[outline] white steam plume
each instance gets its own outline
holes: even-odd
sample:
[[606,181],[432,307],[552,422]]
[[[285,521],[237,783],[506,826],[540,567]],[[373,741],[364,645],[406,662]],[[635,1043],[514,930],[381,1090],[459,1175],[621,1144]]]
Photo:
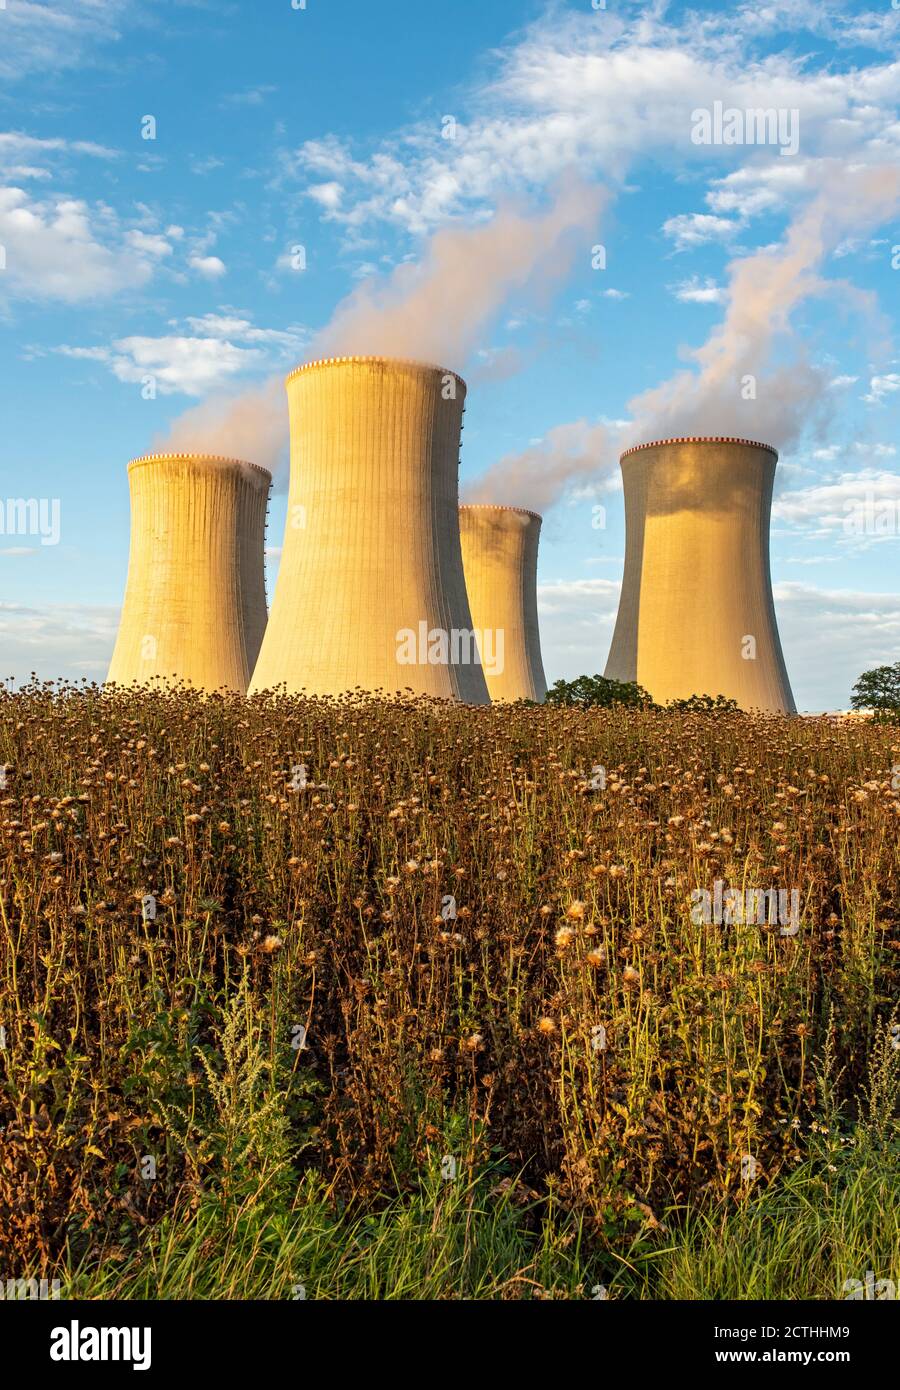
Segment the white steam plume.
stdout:
[[465,501],[477,503],[496,502],[529,507],[540,512],[553,505],[570,482],[583,481],[588,475],[594,485],[612,475],[618,458],[617,443],[621,436],[621,428],[581,420],[553,426],[538,443],[520,453],[505,456],[478,478],[464,485],[462,490]]
[[399,266],[384,284],[364,282],[338,306],[330,325],[315,339],[313,356],[368,354],[411,357],[460,368],[512,291],[527,289],[539,297],[567,276],[577,253],[589,258],[589,238],[595,229],[607,196],[602,189],[569,176],[560,182],[553,205],[544,214],[532,215],[511,203],[502,204],[490,221],[476,226],[444,228],[433,235],[419,264]]
[[[527,292],[539,300],[566,278],[577,255],[590,256],[590,243],[608,195],[603,189],[570,176],[561,179],[550,208],[536,214],[511,203],[502,204],[490,221],[474,226],[444,228],[432,236],[419,263],[399,266],[385,281],[363,283],[339,304],[331,321],[314,339],[309,357],[370,354],[421,359],[459,370],[512,291]],[[233,397],[210,399],[177,419],[157,448],[218,453],[245,458],[277,471],[286,455],[287,426],[283,384],[280,376]]]
[[[466,488],[467,497],[541,508],[554,504],[572,481],[597,483],[614,473],[620,450],[630,444],[681,435],[733,435],[755,438],[780,448],[793,443],[826,398],[828,377],[807,363],[791,339],[791,313],[807,298],[834,290],[835,282],[821,279],[819,269],[827,254],[849,234],[879,225],[900,209],[900,170],[895,165],[851,170],[829,168],[813,197],[790,225],[781,246],[732,261],[728,269],[728,302],[724,317],[692,357],[700,370],[682,369],[658,386],[636,396],[628,403],[632,423],[622,430],[580,421],[554,427],[537,446],[504,458]],[[793,346],[793,359],[774,363],[775,349]],[[743,399],[742,389],[748,377],[755,377],[755,399]]]
[[[826,389],[829,377],[799,359],[764,376],[775,346],[789,331],[792,312],[806,299],[834,288],[816,273],[827,255],[850,233],[881,222],[900,206],[900,167],[881,167],[852,171],[829,169],[816,195],[790,226],[783,243],[775,252],[761,251],[731,263],[727,313],[703,346],[693,354],[700,372],[680,371],[668,381],[628,402],[635,422],[634,437],[661,438],[684,434],[748,434],[781,448],[794,442]],[[748,376],[756,379],[756,398],[743,399],[740,385]]]
[[157,451],[191,452],[217,454],[259,464],[277,476],[284,467],[287,456],[288,431],[286,399],[282,380],[277,376],[232,397],[215,396],[188,410],[173,422],[167,435],[155,443]]

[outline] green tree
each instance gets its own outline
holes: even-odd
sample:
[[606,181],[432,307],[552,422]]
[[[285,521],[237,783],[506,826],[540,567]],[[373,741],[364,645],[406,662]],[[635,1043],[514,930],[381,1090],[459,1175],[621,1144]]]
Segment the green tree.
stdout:
[[851,703],[854,709],[866,708],[893,714],[900,714],[900,660],[892,665],[887,665],[865,672],[854,685]]
[[739,712],[740,708],[736,700],[720,695],[713,697],[709,695],[694,695],[687,698],[677,699],[670,702],[667,708],[675,710],[691,712],[712,712],[721,713]]
[[598,674],[593,676],[585,675],[568,682],[561,679],[555,682],[546,697],[546,703],[557,706],[572,706],[609,708],[615,705],[643,708],[653,708],[653,703],[648,693],[636,683],[608,679]]

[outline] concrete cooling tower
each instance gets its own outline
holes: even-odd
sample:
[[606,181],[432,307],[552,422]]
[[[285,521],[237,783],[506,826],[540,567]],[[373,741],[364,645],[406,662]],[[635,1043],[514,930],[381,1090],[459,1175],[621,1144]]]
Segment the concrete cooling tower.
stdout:
[[460,552],[458,509],[458,466],[465,383],[454,373],[430,365],[370,356],[329,358],[303,365],[287,376],[291,442],[291,470],[285,538],[271,615],[249,693],[284,686],[289,693],[337,695],[357,688],[393,694],[408,687],[419,694],[487,704],[488,696],[473,632]]
[[640,683],[659,704],[695,695],[730,696],[744,709],[795,713],[776,623],[769,568],[769,522],[777,452],[769,446],[741,439],[715,437],[664,440],[631,448],[621,456],[626,518],[626,550],[622,592],[606,673],[607,677]]
[[537,558],[542,517],[525,509],[490,504],[476,504],[460,506],[460,533],[464,571],[473,624],[481,643],[482,664],[492,701],[543,700],[547,691],[541,656],[537,608]]
[[107,679],[117,684],[179,679],[207,692],[225,688],[244,694],[258,654],[266,624],[264,561],[265,524],[271,474],[260,466],[217,456],[175,453],[145,456],[130,463],[128,470],[131,501],[131,538],[127,584],[117,640]]

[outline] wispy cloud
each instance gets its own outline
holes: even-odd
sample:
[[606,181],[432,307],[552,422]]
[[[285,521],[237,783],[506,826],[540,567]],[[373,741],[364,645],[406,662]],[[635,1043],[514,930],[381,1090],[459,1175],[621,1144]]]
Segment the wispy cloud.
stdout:
[[[854,472],[843,471],[804,488],[782,492],[773,502],[772,514],[775,521],[811,531],[816,536],[842,534],[854,544],[866,543],[865,533],[859,536],[848,527],[855,513],[871,498],[873,508],[887,503],[900,519],[900,474],[867,466]],[[893,540],[900,550],[900,538],[894,530]]]
[[839,708],[849,707],[852,687],[864,671],[895,661],[900,647],[900,596],[890,592],[873,593],[838,587],[825,589],[796,582],[776,583],[774,594],[782,645],[799,710],[820,711],[835,707],[835,691]]
[[121,39],[129,4],[124,0],[53,0],[52,4],[39,0],[9,0],[2,16],[2,44],[0,48],[0,79],[13,82],[34,74],[63,71],[82,66],[94,52]]
[[248,318],[234,313],[227,312],[187,318],[190,334],[176,333],[153,337],[136,335],[117,339],[108,346],[83,346],[61,345],[53,351],[74,360],[98,363],[107,368],[120,382],[131,385],[144,385],[151,381],[158,394],[181,394],[198,397],[217,391],[235,377],[272,369],[274,362],[293,362],[302,350],[306,335],[301,327],[284,330],[258,327]]
[[[416,234],[494,202],[501,190],[544,187],[560,168],[574,163],[584,174],[616,183],[640,155],[664,155],[680,168],[697,168],[700,151],[691,143],[691,112],[699,107],[773,108],[802,110],[802,160],[785,160],[774,150],[720,146],[701,151],[711,180],[705,211],[673,213],[666,227],[680,249],[728,239],[752,217],[790,202],[798,188],[797,165],[837,156],[862,162],[888,159],[900,146],[895,110],[900,87],[900,65],[887,61],[836,69],[811,66],[783,51],[771,52],[770,35],[780,28],[808,28],[798,15],[789,20],[780,4],[766,24],[749,8],[677,15],[664,5],[602,15],[555,13],[525,30],[521,40],[502,51],[492,76],[462,94],[453,121],[420,122],[362,152],[337,135],[320,136],[282,154],[280,177],[298,179],[310,191],[325,186],[330,191],[321,202],[323,217],[342,224],[351,238],[370,222],[385,221]],[[872,43],[899,30],[894,16],[872,16]],[[837,8],[830,6],[832,33],[842,30],[859,42],[864,28],[839,21]]]
[[889,397],[900,390],[900,373],[888,373],[880,376],[873,376],[870,381],[868,392],[863,395],[861,399],[870,404],[881,405]]
[[212,255],[204,256],[194,255],[189,258],[188,263],[191,268],[206,279],[218,279],[226,274],[227,267],[220,257]]
[[674,241],[676,252],[693,249],[711,242],[725,243],[731,240],[742,227],[742,222],[706,213],[676,214],[664,220],[662,229],[664,235]]
[[706,304],[723,304],[727,298],[727,290],[710,277],[701,278],[697,276],[693,276],[667,288],[679,302],[688,302]]
[[159,262],[158,243],[140,245],[140,234],[125,226],[108,206],[91,206],[83,200],[59,195],[36,199],[20,188],[0,187],[0,242],[6,249],[6,270],[0,285],[0,296],[78,303],[108,297],[122,290],[143,287],[152,277]]
[[246,106],[250,107],[261,106],[266,100],[270,96],[278,90],[277,86],[266,84],[262,84],[224,95],[222,102],[222,106]]
[[110,606],[67,604],[52,604],[29,606],[12,603],[0,603],[0,640],[4,653],[6,670],[15,670],[25,674],[33,671],[41,679],[104,679],[114,645],[120,609]]

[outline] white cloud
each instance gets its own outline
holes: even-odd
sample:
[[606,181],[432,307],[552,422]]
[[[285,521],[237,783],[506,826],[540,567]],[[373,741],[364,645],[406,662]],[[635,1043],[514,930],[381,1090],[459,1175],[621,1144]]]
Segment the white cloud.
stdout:
[[223,100],[222,105],[247,106],[258,106],[263,104],[267,97],[278,90],[276,86],[263,84],[227,95]]
[[[553,14],[525,30],[522,38],[499,54],[494,77],[460,97],[455,140],[443,139],[440,120],[422,123],[382,141],[364,158],[334,134],[312,141],[282,156],[282,175],[307,180],[307,192],[327,181],[341,185],[340,204],[325,202],[322,213],[355,234],[366,223],[383,219],[418,234],[448,219],[495,202],[500,190],[545,188],[564,167],[576,166],[582,176],[621,180],[635,157],[655,154],[688,169],[707,167],[715,177],[708,197],[710,224],[684,225],[685,234],[722,237],[730,234],[721,214],[737,217],[737,225],[795,195],[817,160],[825,156],[868,161],[890,159],[900,146],[895,110],[900,88],[900,62],[884,61],[815,67],[781,49],[771,52],[770,25],[760,25],[751,8],[677,15],[660,5],[617,14]],[[717,102],[739,108],[798,109],[801,113],[801,157],[784,159],[775,147],[698,147],[691,142],[691,111]]]
[[125,289],[139,288],[151,280],[158,258],[158,249],[151,253],[134,238],[140,234],[124,231],[116,215],[106,206],[91,207],[82,200],[57,196],[37,201],[21,188],[0,187],[0,243],[6,247],[6,270],[0,287],[13,297],[74,303],[111,296]]
[[34,0],[10,0],[2,14],[3,45],[0,49],[0,79],[11,81],[39,72],[48,72],[72,69],[83,64],[98,47],[117,41],[121,36],[121,20],[129,8],[125,0],[55,0],[51,3],[38,3]]
[[805,566],[814,566],[824,564],[834,564],[840,562],[840,557],[831,555],[815,555],[806,557],[792,556],[781,557],[781,564],[793,564]]
[[880,458],[894,457],[897,452],[897,446],[880,443],[873,443],[865,441],[855,441],[852,450],[858,454]]
[[217,389],[234,376],[261,367],[265,360],[264,354],[256,348],[243,348],[226,340],[172,336],[159,338],[133,336],[115,340],[110,348],[87,348],[62,345],[55,351],[72,359],[94,361],[107,365],[120,382],[141,385],[148,376],[154,378],[160,394],[180,393],[195,396],[202,396]]
[[620,584],[615,581],[597,578],[575,580],[560,580],[538,584],[538,604],[543,660],[548,682],[552,684],[557,679],[571,679],[583,674],[603,673],[619,601]]
[[335,211],[340,205],[343,194],[343,189],[340,183],[333,181],[309,186],[306,191],[308,196],[319,203],[321,207],[327,211]]
[[185,321],[191,329],[202,337],[235,339],[242,342],[277,347],[287,355],[294,355],[302,348],[307,339],[306,330],[301,326],[294,326],[286,330],[256,327],[249,318],[236,312],[208,313],[200,317],[190,316]]
[[523,451],[504,455],[476,479],[467,480],[464,487],[465,500],[475,502],[493,501],[531,508],[540,512],[551,506],[565,493],[586,497],[621,486],[618,462],[624,422],[604,419],[592,422],[582,419],[552,426],[543,437],[533,441]]
[[895,12],[848,12],[848,6],[840,0],[830,4],[828,0],[772,0],[768,4],[740,6],[735,15],[735,23],[745,33],[769,36],[800,31],[806,31],[839,43],[844,40],[855,43],[883,48],[891,34],[897,36],[900,16]]
[[148,234],[136,228],[126,233],[125,241],[140,253],[153,258],[162,258],[171,254],[173,249],[170,243],[164,236],[157,234]]
[[795,582],[777,583],[774,594],[782,646],[798,709],[812,711],[848,708],[853,685],[864,671],[896,661],[900,652],[900,596],[896,593],[868,593],[839,589],[825,590]]
[[205,278],[216,279],[226,274],[226,267],[223,261],[217,256],[204,256],[194,255],[189,258],[189,266]]
[[[106,160],[115,160],[119,153],[111,148],[91,141],[71,140],[60,137],[44,138],[31,136],[21,131],[0,132],[0,168],[7,177],[14,177],[15,161],[38,158],[50,160],[60,155],[81,156]],[[42,176],[49,176],[49,171],[41,170]]]
[[193,173],[199,176],[203,176],[223,167],[225,162],[222,158],[214,155],[209,155],[205,156],[191,156],[191,169]]
[[[6,269],[0,281],[0,298],[79,303],[108,298],[123,292],[143,288],[164,264],[171,264],[176,244],[185,239],[184,229],[175,223],[159,231],[153,211],[137,203],[128,222],[106,203],[90,204],[84,200],[52,193],[38,197],[20,187],[0,185],[0,243],[6,250]],[[204,235],[192,239],[187,254],[190,267],[206,278],[215,279],[226,273],[224,263],[216,256],[203,254],[229,215],[210,213],[211,227]]]
[[870,381],[870,390],[861,397],[867,403],[879,405],[887,398],[900,390],[900,373],[890,373],[880,376],[873,376]]
[[781,208],[806,191],[814,173],[815,161],[796,158],[778,159],[762,156],[720,178],[713,179],[711,187],[704,199],[712,213],[733,215],[743,224],[763,212]]
[[881,248],[889,244],[884,238],[874,238],[848,237],[839,243],[835,248],[832,254],[835,259],[840,259],[848,256],[852,256],[857,259],[873,260],[878,259],[882,255]]
[[677,215],[666,219],[662,228],[664,235],[675,241],[675,251],[682,251],[712,242],[728,242],[741,227],[739,222],[710,214],[694,213]]
[[199,398],[218,390],[235,377],[296,360],[306,340],[305,330],[298,326],[285,330],[258,328],[247,318],[234,313],[210,314],[199,317],[189,317],[186,322],[191,334],[177,333],[153,337],[135,335],[114,340],[110,346],[85,346],[61,345],[53,350],[72,360],[95,362],[107,367],[121,383],[140,386],[148,376],[154,378],[158,392],[163,395],[179,393]]
[[900,516],[900,474],[869,467],[853,472],[844,471],[830,478],[801,489],[783,492],[773,500],[772,519],[802,528],[811,528],[815,536],[841,532],[850,540],[857,539],[847,524],[870,497],[873,504],[893,504]]
[[727,291],[713,279],[708,277],[701,281],[698,276],[694,276],[668,288],[676,299],[682,302],[691,302],[709,304],[721,304],[727,302]]
[[102,681],[105,677],[115,640],[119,615],[119,608],[97,605],[51,604],[33,607],[10,603],[0,603],[0,641],[4,654],[4,674],[12,675],[20,682],[27,680],[33,670],[40,679],[88,679]]

